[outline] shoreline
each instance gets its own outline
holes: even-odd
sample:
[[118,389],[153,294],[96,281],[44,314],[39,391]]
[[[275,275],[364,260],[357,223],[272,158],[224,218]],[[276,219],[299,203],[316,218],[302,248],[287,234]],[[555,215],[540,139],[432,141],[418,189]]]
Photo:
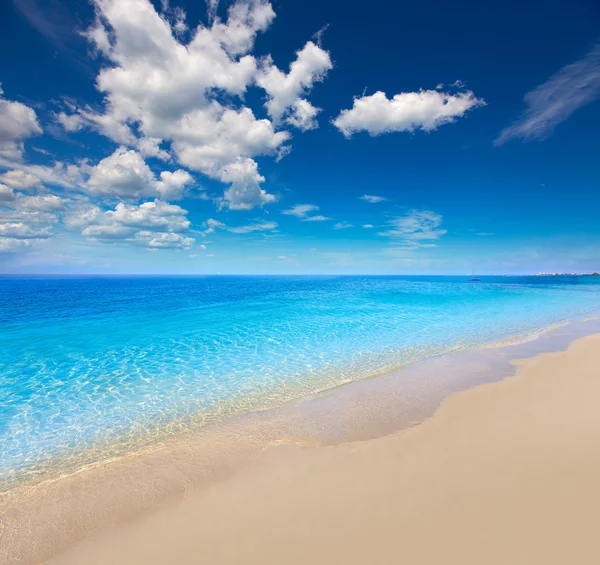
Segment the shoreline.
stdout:
[[[122,447],[128,444],[128,435],[116,437],[114,441],[100,447],[101,453],[88,458],[87,454],[98,450],[95,446],[56,456],[44,462],[37,468],[27,468],[22,471],[21,477],[4,479],[0,477],[0,510],[2,500],[14,490],[23,487],[36,487],[87,471],[106,464],[144,454],[178,438],[188,436],[203,430],[219,429],[255,416],[283,409],[287,407],[307,402],[357,384],[391,376],[400,378],[408,371],[425,369],[430,365],[440,359],[454,359],[456,355],[467,355],[471,352],[482,351],[522,345],[530,341],[535,341],[558,328],[584,322],[600,320],[600,311],[530,330],[523,333],[511,334],[494,341],[471,345],[457,344],[453,349],[364,376],[343,381],[310,391],[302,395],[251,409],[247,411],[233,412],[220,420],[211,417],[213,411],[209,412],[208,424],[197,423],[207,418],[204,413],[193,413],[180,420],[176,419],[155,429],[150,436],[137,442],[133,441],[132,448]],[[76,462],[69,465],[64,464],[68,462]]]
[[[219,430],[203,429],[135,453],[88,466],[68,475],[37,484],[31,488],[9,491],[13,495],[0,502],[0,511],[5,514],[0,531],[0,561],[10,563],[37,563],[67,548],[90,533],[134,518],[194,490],[200,490],[231,476],[255,462],[266,449],[278,445],[331,446],[383,437],[426,421],[448,397],[486,382],[501,380],[515,372],[509,360],[535,356],[542,352],[561,350],[581,335],[600,332],[600,320],[588,317],[559,326],[525,334],[542,333],[535,338],[514,344],[514,340],[497,347],[492,344],[419,362],[394,372],[344,384],[267,410],[248,414],[219,426]],[[51,508],[63,527],[61,531],[40,518],[40,508]]]
[[600,416],[596,407],[600,391],[597,369],[600,358],[600,334],[575,339],[567,350],[514,360],[515,376],[472,388],[447,398],[433,416],[420,425],[381,438],[323,448],[291,446],[274,447],[234,476],[200,492],[193,492],[136,520],[101,532],[51,560],[48,565],[104,564],[120,565],[205,562],[222,565],[272,563],[297,564],[343,562],[348,564],[409,562],[418,565],[476,565],[593,563],[600,558],[596,536],[597,511],[600,501],[597,479],[600,469]]

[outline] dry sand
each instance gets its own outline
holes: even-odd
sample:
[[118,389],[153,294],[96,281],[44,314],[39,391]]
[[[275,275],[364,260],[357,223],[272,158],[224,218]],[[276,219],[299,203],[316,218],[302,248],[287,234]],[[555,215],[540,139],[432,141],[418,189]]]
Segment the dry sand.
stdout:
[[502,565],[600,564],[600,335],[577,339],[566,352],[545,354],[519,362],[516,376],[468,390],[447,399],[433,417],[421,425],[384,438],[324,448],[284,446],[269,449],[255,462],[230,478],[156,510],[136,520],[96,534],[50,561],[51,565],[254,564],[421,564]]

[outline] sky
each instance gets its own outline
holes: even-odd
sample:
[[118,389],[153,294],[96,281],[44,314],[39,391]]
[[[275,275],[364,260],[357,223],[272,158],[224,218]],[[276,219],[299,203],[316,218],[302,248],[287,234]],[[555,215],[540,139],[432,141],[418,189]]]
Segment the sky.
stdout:
[[600,271],[600,4],[594,0],[409,2],[314,0],[6,0],[0,4],[0,273],[113,274],[459,274],[504,274]]

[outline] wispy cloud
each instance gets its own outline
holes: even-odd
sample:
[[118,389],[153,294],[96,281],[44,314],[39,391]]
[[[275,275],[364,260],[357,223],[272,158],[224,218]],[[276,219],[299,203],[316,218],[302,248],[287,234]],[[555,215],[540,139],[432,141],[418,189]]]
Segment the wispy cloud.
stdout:
[[389,229],[378,233],[378,235],[389,237],[395,245],[409,248],[424,247],[435,247],[434,242],[447,233],[447,230],[440,228],[443,220],[442,216],[432,211],[424,210],[412,210],[405,215],[391,219],[388,223]]
[[499,146],[514,138],[519,138],[526,142],[536,139],[543,140],[550,136],[557,125],[569,118],[577,109],[596,100],[600,95],[600,44],[598,44],[584,57],[578,61],[564,67],[545,82],[526,94],[524,98],[527,107],[520,118],[501,132],[498,138],[494,141],[494,145]]
[[256,232],[274,231],[278,226],[277,222],[258,221],[245,225],[232,227],[212,218],[205,221],[204,224],[207,229],[201,232],[203,236],[214,233],[218,229],[230,232],[236,234],[246,234]]
[[38,0],[13,0],[13,4],[30,25],[50,42],[56,50],[64,55],[71,61],[90,74],[89,63],[85,56],[84,40],[77,31],[80,26],[76,16],[61,2],[57,0],[47,0],[42,2]]
[[235,227],[231,227],[227,228],[229,232],[237,234],[245,234],[254,232],[271,231],[277,228],[278,224],[274,222],[255,222],[247,225]]
[[386,198],[381,196],[371,195],[364,194],[363,196],[359,197],[362,200],[364,200],[370,203],[377,203],[389,200]]
[[286,210],[282,210],[281,213],[285,215],[290,215],[298,218],[302,221],[310,222],[327,221],[332,220],[332,218],[321,215],[315,215],[309,216],[310,212],[315,212],[319,210],[319,206],[310,204],[297,204]]
[[303,218],[307,216],[311,212],[319,210],[318,206],[310,204],[295,204],[292,208],[280,211],[282,214],[294,216],[299,218]]
[[333,229],[338,230],[352,228],[353,226],[354,225],[350,223],[345,221],[344,222],[340,222],[335,224],[333,227]]

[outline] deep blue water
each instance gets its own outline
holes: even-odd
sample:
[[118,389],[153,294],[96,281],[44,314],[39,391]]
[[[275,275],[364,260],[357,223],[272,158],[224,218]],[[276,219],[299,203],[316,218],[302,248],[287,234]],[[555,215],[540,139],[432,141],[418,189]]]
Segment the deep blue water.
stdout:
[[117,278],[0,277],[0,482],[24,475],[49,463],[75,455],[84,463],[149,443],[167,432],[171,433],[280,403],[331,386],[385,372],[411,362],[529,332],[600,310],[600,277],[484,277],[480,283],[469,283],[464,277],[197,277]]

